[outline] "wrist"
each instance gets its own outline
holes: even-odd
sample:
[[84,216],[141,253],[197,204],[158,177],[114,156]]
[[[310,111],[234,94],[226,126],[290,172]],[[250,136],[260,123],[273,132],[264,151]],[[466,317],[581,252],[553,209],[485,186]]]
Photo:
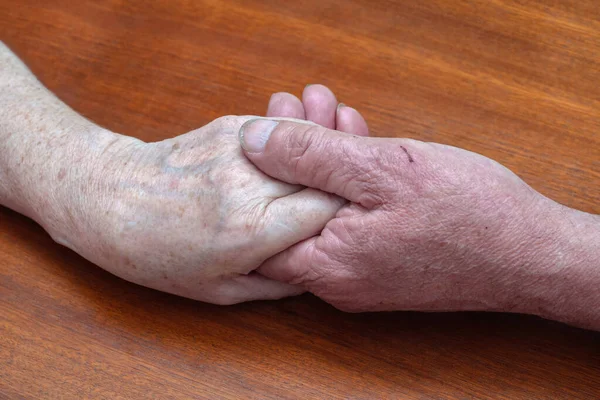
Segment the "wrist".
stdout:
[[68,129],[58,128],[49,135],[37,141],[29,141],[28,146],[22,149],[27,155],[23,162],[23,169],[14,171],[14,179],[21,194],[19,204],[23,212],[41,225],[57,242],[80,252],[80,242],[90,240],[92,230],[89,229],[91,214],[99,211],[100,205],[106,197],[99,177],[108,166],[107,158],[117,149],[126,138],[90,123],[69,125]]
[[544,318],[561,321],[581,326],[591,326],[600,327],[600,313],[595,311],[600,303],[600,263],[600,217],[575,210],[545,199],[544,212],[538,218],[539,224],[543,227],[542,234],[537,241],[540,245],[530,242],[528,254],[529,268],[521,272],[519,282],[519,297],[525,303],[515,309],[519,312],[533,314]]
[[85,240],[91,223],[89,216],[97,212],[98,207],[106,196],[106,185],[101,185],[116,177],[102,171],[110,167],[112,173],[116,168],[105,160],[123,142],[140,142],[134,139],[121,136],[101,128],[87,120],[68,107],[41,85],[20,60],[0,42],[0,137],[0,203],[35,220],[47,230],[56,241],[75,249],[70,243]]

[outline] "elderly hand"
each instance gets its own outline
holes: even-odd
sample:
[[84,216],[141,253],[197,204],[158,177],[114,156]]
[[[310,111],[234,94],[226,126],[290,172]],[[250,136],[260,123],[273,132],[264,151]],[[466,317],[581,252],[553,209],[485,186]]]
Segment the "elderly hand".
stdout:
[[[93,185],[82,193],[70,193],[82,201],[73,204],[79,221],[61,235],[58,240],[108,271],[135,283],[194,299],[220,304],[228,304],[257,299],[274,299],[301,293],[303,288],[274,281],[252,272],[265,260],[302,240],[316,235],[344,203],[339,197],[317,190],[281,182],[264,175],[243,156],[236,136],[242,124],[257,117],[231,117],[221,118],[195,131],[156,143],[146,143],[124,136],[107,148],[100,160],[95,160],[88,179]],[[323,87],[317,86],[306,90],[304,103],[282,94],[273,95],[268,115],[304,118],[306,113],[314,121],[328,125],[344,115],[336,112],[337,103],[333,94]],[[352,126],[363,126],[365,121],[355,111],[350,117]],[[80,186],[77,182],[70,182],[73,187]]]
[[156,143],[146,143],[130,138],[120,138],[105,151],[103,157],[95,160],[86,180],[92,187],[82,187],[77,181],[66,180],[69,193],[74,199],[65,210],[70,221],[72,215],[77,215],[68,229],[53,235],[59,241],[105,269],[127,280],[160,290],[208,302],[227,304],[251,299],[278,298],[300,292],[296,288],[250,273],[264,260],[297,242],[318,233],[342,204],[338,198],[319,191],[279,182],[260,173],[242,156],[236,137],[238,130],[249,117],[223,117],[199,129],[175,138]]
[[[487,310],[525,312],[600,327],[598,315],[588,315],[600,301],[596,288],[600,280],[597,271],[599,251],[598,218],[559,205],[536,192],[510,171],[499,164],[480,155],[448,146],[405,139],[368,138],[341,134],[321,127],[285,122],[253,121],[242,126],[241,142],[248,158],[264,172],[285,182],[316,188],[350,200],[326,226],[320,235],[298,244],[265,262],[258,272],[273,279],[301,285],[338,308],[350,311],[409,310],[445,311],[450,310]],[[578,312],[565,313],[567,307]]]
[[[57,242],[67,246],[107,270],[129,281],[168,292],[213,303],[227,304],[256,299],[272,299],[299,293],[304,289],[268,279],[252,271],[265,260],[297,242],[317,234],[343,203],[342,199],[319,191],[281,182],[264,175],[245,158],[238,144],[237,134],[243,123],[257,117],[224,117],[185,135],[155,143],[147,143],[103,129],[81,117],[49,93],[8,49],[0,44],[0,203],[31,217],[41,224]],[[367,128],[357,111],[344,107],[338,111],[336,98],[325,88],[317,85],[305,89],[304,103],[287,94],[274,94],[269,107],[269,117],[305,118],[332,128],[344,129],[344,125]]]

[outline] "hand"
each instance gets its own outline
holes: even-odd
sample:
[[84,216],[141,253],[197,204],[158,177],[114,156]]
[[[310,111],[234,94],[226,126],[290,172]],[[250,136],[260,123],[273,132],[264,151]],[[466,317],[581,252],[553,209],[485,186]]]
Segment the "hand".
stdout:
[[[81,175],[73,182],[66,181],[66,196],[73,199],[65,210],[69,224],[58,231],[48,229],[56,239],[105,269],[125,279],[145,286],[191,298],[219,304],[228,304],[257,299],[273,299],[300,293],[305,289],[268,279],[252,271],[266,259],[296,243],[318,233],[344,202],[338,197],[317,190],[284,183],[268,177],[256,169],[242,154],[236,136],[243,123],[257,117],[223,117],[199,129],[178,137],[155,143],[145,143],[129,137],[119,137],[103,153],[101,159],[95,159],[91,168],[80,167],[90,172],[83,185]],[[270,101],[268,115],[299,118],[343,129],[346,122],[355,133],[366,133],[366,125],[358,112],[346,107],[337,110],[337,99],[327,88],[316,85],[305,90],[304,103],[289,94],[275,94]]]
[[[584,274],[585,266],[596,262],[598,252],[592,252],[593,225],[598,225],[589,215],[565,208],[538,194],[514,174],[499,164],[480,155],[448,146],[405,139],[368,138],[345,135],[316,126],[304,126],[286,122],[274,123],[255,121],[243,127],[242,145],[248,158],[264,172],[285,182],[308,186],[341,196],[351,202],[340,210],[319,235],[296,245],[265,262],[259,270],[260,274],[288,283],[299,284],[340,309],[350,311],[405,310],[488,310],[525,312],[566,319],[555,314],[562,301],[576,303],[583,310],[587,300],[573,295],[571,278]],[[580,289],[589,289],[592,298],[599,300],[593,285],[583,278]],[[574,244],[573,236],[589,246]]]
[[[0,164],[0,203],[28,216],[42,225],[54,239],[111,272],[133,282],[191,298],[222,304],[255,299],[270,299],[298,293],[303,289],[270,280],[251,272],[265,259],[293,244],[320,231],[343,201],[319,191],[281,183],[264,175],[244,158],[235,137],[241,125],[251,117],[232,117],[222,118],[194,132],[157,143],[146,143],[102,129],[73,111],[43,87],[17,57],[0,42]],[[305,118],[335,128],[353,127],[355,133],[366,132],[366,123],[356,111],[347,107],[339,107],[334,95],[326,88],[316,85],[305,90],[303,102],[288,94],[274,94],[269,107],[269,116]]]

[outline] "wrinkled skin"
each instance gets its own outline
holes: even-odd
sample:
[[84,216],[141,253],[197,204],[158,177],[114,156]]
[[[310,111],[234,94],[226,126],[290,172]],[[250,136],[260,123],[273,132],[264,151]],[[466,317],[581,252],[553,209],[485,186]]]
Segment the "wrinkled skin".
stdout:
[[144,143],[128,138],[111,146],[104,161],[108,164],[94,178],[107,209],[86,210],[89,226],[104,226],[98,231],[102,248],[91,247],[88,239],[83,246],[73,243],[74,247],[93,261],[125,279],[157,289],[192,298],[224,304],[236,302],[246,298],[254,289],[274,297],[297,293],[296,289],[249,273],[268,257],[301,240],[316,234],[342,204],[338,198],[316,190],[287,184],[269,178],[256,169],[240,152],[236,134],[247,117],[223,117],[196,131],[157,143]]
[[[277,181],[263,174],[244,157],[238,145],[237,135],[243,123],[253,117],[224,117],[182,136],[156,143],[147,143],[103,129],[75,112],[45,89],[18,58],[0,41],[0,203],[35,220],[57,241],[114,274],[136,283],[195,299],[220,304],[230,304],[248,300],[273,299],[300,293],[305,289],[268,279],[252,272],[261,262],[295,243],[318,233],[342,204],[343,200],[319,191]],[[312,122],[354,133],[359,129],[366,130],[366,124],[358,112],[348,107],[339,107],[334,95],[325,87],[314,85],[305,89],[302,101],[288,94],[275,94],[269,103],[268,116],[307,119]]]
[[286,122],[277,124],[263,151],[252,145],[254,135],[269,131],[262,121],[245,125],[242,143],[250,160],[267,174],[287,182],[317,188],[350,200],[326,226],[320,235],[300,243],[267,261],[259,270],[264,275],[284,282],[301,285],[338,308],[348,311],[415,310],[437,311],[448,310],[480,310],[530,312],[552,317],[550,309],[572,294],[572,290],[559,291],[559,281],[583,275],[583,266],[593,262],[598,240],[585,246],[576,244],[570,239],[576,236],[583,242],[597,237],[592,229],[598,222],[596,217],[560,206],[536,192],[510,171],[494,161],[467,151],[447,146],[404,139],[368,138],[344,135],[316,126],[301,126]]
[[[195,299],[218,304],[229,304],[258,299],[275,299],[304,292],[304,288],[271,280],[253,272],[266,259],[296,243],[317,234],[345,202],[335,195],[278,181],[260,172],[242,153],[237,137],[243,123],[256,117],[239,117],[231,116],[218,119],[195,131],[156,143],[145,143],[130,137],[118,136],[103,148],[101,156],[81,165],[82,174],[72,175],[63,169],[58,174],[64,188],[56,197],[62,197],[59,215],[68,214],[67,218],[56,218],[67,223],[49,224],[41,221],[57,242],[64,244],[103,268],[129,281],[160,290]],[[361,115],[351,108],[339,110],[334,95],[327,89],[318,85],[305,91],[304,102],[284,94],[274,94],[269,106],[268,116],[308,118],[334,127],[348,122],[350,131],[355,127],[367,129]]]

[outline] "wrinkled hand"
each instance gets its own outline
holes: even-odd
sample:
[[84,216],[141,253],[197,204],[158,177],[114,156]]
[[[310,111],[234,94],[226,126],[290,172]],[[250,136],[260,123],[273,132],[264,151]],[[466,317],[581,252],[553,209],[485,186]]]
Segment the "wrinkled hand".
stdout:
[[[274,299],[303,292],[301,288],[268,279],[252,271],[265,260],[294,244],[318,233],[344,202],[340,198],[320,191],[280,182],[263,174],[244,157],[236,137],[243,123],[257,117],[223,117],[199,129],[178,137],[155,143],[145,143],[129,137],[121,137],[108,147],[100,160],[96,160],[81,195],[74,196],[71,212],[77,221],[66,236],[54,235],[58,240],[107,270],[127,280],[156,289],[212,303],[228,304],[257,299]],[[352,126],[366,126],[360,115],[351,109],[336,113],[337,102],[331,92],[319,86],[305,90],[304,103],[286,94],[273,95],[267,115],[303,118],[328,125],[350,120]]]
[[243,126],[242,144],[248,158],[264,172],[285,182],[313,187],[350,200],[326,226],[320,235],[300,243],[265,262],[258,272],[286,283],[299,284],[340,309],[350,311],[403,310],[496,310],[530,312],[553,301],[548,289],[551,285],[541,285],[567,266],[567,254],[561,259],[560,242],[572,236],[564,231],[567,210],[537,193],[510,171],[494,161],[473,153],[448,146],[405,139],[369,138],[345,135],[316,126],[304,126],[287,122],[275,123],[256,121]]

